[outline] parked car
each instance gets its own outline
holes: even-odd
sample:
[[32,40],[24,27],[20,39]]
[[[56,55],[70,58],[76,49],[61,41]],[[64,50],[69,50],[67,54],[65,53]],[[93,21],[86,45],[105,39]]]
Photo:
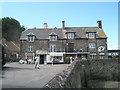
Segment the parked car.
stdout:
[[30,59],[28,59],[28,64],[30,64],[34,63],[34,60]]
[[19,61],[20,64],[26,64],[27,62],[25,60],[21,59]]

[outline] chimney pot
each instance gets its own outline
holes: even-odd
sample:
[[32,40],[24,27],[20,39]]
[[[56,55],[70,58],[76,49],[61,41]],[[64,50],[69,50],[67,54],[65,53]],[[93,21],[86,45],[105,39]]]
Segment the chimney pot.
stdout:
[[97,26],[98,28],[102,28],[102,21],[100,20],[98,21],[97,22]]
[[47,23],[44,23],[44,28],[47,29],[48,25]]
[[66,28],[65,27],[65,21],[62,21],[62,29]]

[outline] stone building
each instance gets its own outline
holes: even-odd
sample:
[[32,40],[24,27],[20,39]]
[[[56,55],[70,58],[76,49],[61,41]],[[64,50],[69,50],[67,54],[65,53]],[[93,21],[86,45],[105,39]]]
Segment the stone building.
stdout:
[[20,50],[20,46],[19,43],[14,42],[12,41],[0,40],[0,45],[3,46],[4,50],[3,49],[4,54],[3,57],[4,55],[4,59],[7,63],[8,62],[18,61],[19,57]]
[[101,21],[97,21],[97,26],[95,27],[66,27],[65,25],[65,21],[62,21],[62,27],[60,28],[48,28],[48,27],[47,23],[44,23],[44,28],[34,28],[23,31],[20,38],[20,43],[21,51],[20,49],[21,54],[21,58],[24,59],[29,58],[34,59],[35,56],[38,55],[40,56],[41,62],[39,63],[50,63],[53,61],[51,60],[57,61],[63,63],[65,57],[67,56],[72,57],[79,60],[82,59],[104,59],[108,57],[107,54],[107,37],[102,28],[102,23]]

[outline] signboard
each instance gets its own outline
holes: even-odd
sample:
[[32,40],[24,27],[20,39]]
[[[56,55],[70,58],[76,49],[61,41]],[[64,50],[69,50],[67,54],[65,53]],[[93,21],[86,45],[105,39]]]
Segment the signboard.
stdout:
[[63,53],[50,53],[50,56],[63,56]]
[[36,50],[36,54],[47,54],[49,53],[45,50]]

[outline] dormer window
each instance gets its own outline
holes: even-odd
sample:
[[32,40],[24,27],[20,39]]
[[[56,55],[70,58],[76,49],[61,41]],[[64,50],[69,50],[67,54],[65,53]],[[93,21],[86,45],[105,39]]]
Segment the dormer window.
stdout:
[[50,41],[56,41],[57,39],[57,34],[53,32],[54,33],[49,34],[49,37]]
[[34,36],[28,36],[28,41],[30,42],[34,42]]
[[27,33],[28,39],[27,38],[28,42],[34,42],[35,36],[33,33],[29,33],[28,35]]
[[68,32],[70,33],[67,33],[67,38],[70,39],[74,39],[75,35],[76,34],[72,32]]
[[95,38],[96,37],[96,33],[94,32],[88,32],[87,35],[88,38]]
[[50,41],[56,41],[57,40],[57,36],[50,36]]

